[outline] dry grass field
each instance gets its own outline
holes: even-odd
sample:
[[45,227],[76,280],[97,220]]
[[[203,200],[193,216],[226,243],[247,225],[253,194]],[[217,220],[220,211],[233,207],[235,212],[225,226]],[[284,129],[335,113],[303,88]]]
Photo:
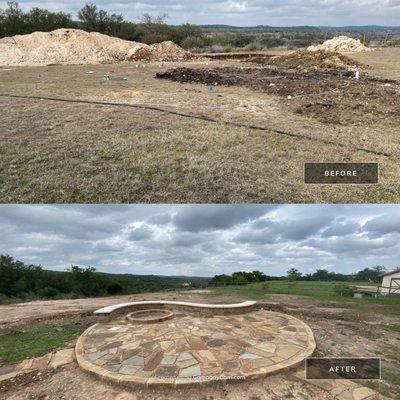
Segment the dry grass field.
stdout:
[[[119,65],[14,67],[0,69],[0,118],[1,122],[0,145],[0,202],[85,202],[92,203],[125,202],[274,203],[313,202],[352,203],[398,202],[400,198],[399,170],[400,143],[397,124],[393,123],[393,117],[398,117],[399,105],[395,105],[390,117],[375,118],[369,114],[364,124],[358,113],[358,122],[336,124],[294,111],[290,99],[241,86],[216,85],[212,93],[205,83],[182,83],[156,78],[155,73],[182,66],[205,69],[233,66],[240,70],[241,61],[220,61],[215,60],[183,63],[151,63],[139,68],[132,64]],[[304,162],[380,162],[380,184],[364,186],[304,185]],[[356,60],[370,65],[369,74],[394,79],[400,79],[400,49],[386,49],[381,51],[352,55]],[[112,79],[101,86],[100,81],[107,71]],[[92,101],[119,104],[99,104]]]

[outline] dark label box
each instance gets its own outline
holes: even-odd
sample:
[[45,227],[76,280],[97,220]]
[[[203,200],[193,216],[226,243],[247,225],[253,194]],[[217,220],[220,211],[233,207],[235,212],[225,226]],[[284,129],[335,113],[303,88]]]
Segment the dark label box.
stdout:
[[365,380],[375,380],[380,379],[380,358],[306,358],[306,379],[348,379],[352,380],[356,379]]
[[378,177],[379,173],[378,168],[378,163],[305,163],[305,183],[308,184],[374,184],[378,183]]

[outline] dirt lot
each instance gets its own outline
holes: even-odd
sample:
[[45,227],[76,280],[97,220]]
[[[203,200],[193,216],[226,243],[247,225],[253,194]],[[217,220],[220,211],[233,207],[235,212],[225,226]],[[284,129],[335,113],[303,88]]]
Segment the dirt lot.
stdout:
[[384,121],[389,125],[398,126],[400,122],[400,82],[374,78],[364,75],[358,80],[351,76],[340,75],[327,71],[299,71],[265,68],[247,68],[239,70],[233,67],[228,67],[209,70],[182,68],[172,69],[164,73],[156,75],[161,79],[168,79],[182,83],[193,82],[202,83],[213,86],[217,85],[242,86],[265,93],[287,99],[284,105],[288,112],[292,112],[314,118],[323,123],[338,125],[357,125],[368,126],[379,121]]
[[[112,304],[116,304],[133,301],[154,300],[174,300],[179,301],[183,299],[194,302],[202,301],[206,298],[199,290],[195,293],[175,292],[151,293],[145,293],[134,295],[115,296],[111,297],[87,298],[68,300],[55,300],[37,301],[5,305],[0,305],[0,334],[17,327],[48,320],[77,315],[82,315],[83,319],[85,315],[89,315],[96,309]],[[223,303],[226,298],[223,297],[218,300]],[[209,298],[208,302],[214,301]]]
[[[129,64],[119,65],[0,68],[0,98],[2,127],[0,149],[3,156],[0,162],[0,202],[270,202],[274,203],[295,202],[397,202],[400,197],[400,186],[398,182],[399,154],[397,82],[387,86],[383,83],[332,77],[324,72],[316,74],[317,83],[312,83],[310,73],[270,75],[264,83],[260,79],[260,65],[243,61],[215,60],[184,63],[154,63],[138,66]],[[358,187],[307,186],[303,183],[304,163],[316,161],[375,161],[380,163],[380,184]],[[356,56],[358,61],[371,64],[370,74],[398,80],[400,73],[395,60],[400,61],[400,49],[390,49]],[[211,69],[217,69],[223,80],[210,91],[206,81],[185,83],[156,78],[155,74],[183,67],[202,71],[201,76]],[[235,76],[244,77],[250,85],[226,85],[224,79],[232,79],[232,71],[236,71]],[[100,81],[107,71],[112,79],[101,86]],[[117,105],[89,103],[94,101],[122,104]],[[349,112],[348,101],[354,101],[354,107]],[[34,98],[8,97],[9,94]],[[71,99],[79,102],[66,102],[61,99]],[[268,83],[267,91],[260,90]]]
[[[397,382],[400,362],[398,352],[400,333],[384,328],[390,324],[399,324],[399,318],[383,316],[377,307],[366,309],[349,308],[344,303],[324,302],[317,302],[307,298],[287,295],[275,295],[269,297],[265,307],[290,314],[302,319],[312,328],[317,342],[316,355],[336,357],[383,357],[383,381],[371,382],[371,387],[388,397],[398,398],[400,394],[400,386]],[[31,376],[6,387],[2,399],[50,399],[86,399],[98,396],[106,400],[111,399],[128,400],[137,399],[152,400],[156,399],[163,400],[174,398],[183,400],[188,397],[199,400],[279,399],[331,399],[330,395],[320,389],[294,377],[290,374],[285,373],[252,382],[196,389],[175,390],[171,392],[161,390],[134,390],[127,393],[120,388],[110,386],[84,374],[75,363],[50,373]],[[0,306],[3,327],[8,323],[14,324],[17,316],[26,316],[21,322],[29,325],[33,320],[60,318],[67,312],[73,315],[75,310],[82,324],[93,323],[93,317],[86,312],[104,305],[134,299],[163,298],[193,301],[216,302],[238,301],[243,299],[231,297],[216,297],[211,293],[177,293],[111,298],[51,301],[47,302],[34,302],[18,305]],[[76,316],[72,319],[76,324]]]
[[6,392],[4,398],[0,393],[0,399],[15,400],[56,400],[60,399],[77,400],[83,400],[97,398],[104,400],[167,400],[171,399],[184,400],[190,398],[194,400],[241,400],[266,399],[277,400],[285,398],[319,400],[323,398],[327,400],[332,400],[334,397],[327,396],[323,390],[300,381],[294,377],[278,375],[260,380],[235,384],[227,384],[209,387],[185,389],[154,390],[143,390],[129,391],[108,385],[82,372],[77,365],[73,364],[62,369],[55,373],[32,382],[21,382],[20,387]]

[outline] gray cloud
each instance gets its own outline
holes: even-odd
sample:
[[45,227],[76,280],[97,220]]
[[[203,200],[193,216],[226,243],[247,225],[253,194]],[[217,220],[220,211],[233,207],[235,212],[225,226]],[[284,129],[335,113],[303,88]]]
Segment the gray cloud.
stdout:
[[358,223],[354,221],[349,220],[339,219],[334,224],[330,226],[322,232],[321,236],[327,238],[327,237],[338,236],[345,236],[351,233],[354,233],[358,231],[360,227]]
[[132,241],[142,241],[151,238],[153,234],[152,230],[147,226],[142,226],[132,230],[129,234],[128,239]]
[[394,233],[395,232],[400,233],[400,211],[395,215],[381,215],[377,217],[373,218],[365,223],[363,227],[365,231],[367,231],[375,235],[379,235],[383,234]]
[[[146,12],[156,15],[165,13],[169,14],[169,23],[178,24],[188,22],[199,24],[210,24],[219,23],[244,26],[252,26],[261,24],[278,26],[299,25],[332,25],[336,26],[377,24],[384,25],[398,25],[400,10],[399,0],[334,0],[330,1],[322,0],[204,0],[200,2],[195,2],[188,0],[148,0],[140,2],[133,2],[125,0],[97,0],[93,2],[101,8],[111,12],[122,13],[128,20],[137,21],[142,13]],[[54,2],[50,0],[20,0],[19,2],[23,9],[28,9],[34,6],[45,8],[55,11],[70,12],[75,18],[77,11],[81,8],[83,3],[75,0],[64,2]],[[6,7],[6,1],[0,1],[0,7]]]
[[233,205],[229,206],[207,205],[195,205],[193,206],[185,206],[181,212],[176,215],[173,220],[175,226],[182,230],[192,232],[197,232],[211,230],[222,230],[227,229],[239,223],[254,219],[271,211],[275,208],[275,206],[253,205],[243,205],[239,207]]
[[348,273],[356,271],[366,266],[383,265],[392,268],[398,266],[400,251],[400,206],[392,205],[294,205],[290,206],[208,205],[51,206],[0,205],[0,231],[5,233],[0,239],[0,253],[7,253],[27,263],[40,264],[49,269],[62,270],[72,265],[91,265],[102,271],[121,273],[210,276],[221,273],[230,273],[237,270],[261,270],[270,275],[281,275],[294,266],[307,273],[323,266],[333,271]]

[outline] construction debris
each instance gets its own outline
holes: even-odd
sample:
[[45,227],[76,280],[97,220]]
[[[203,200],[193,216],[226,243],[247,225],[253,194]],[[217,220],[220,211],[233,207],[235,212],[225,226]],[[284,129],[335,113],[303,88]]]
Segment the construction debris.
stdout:
[[316,51],[323,50],[333,52],[358,52],[371,51],[374,49],[369,48],[363,44],[361,42],[359,39],[355,39],[345,36],[337,36],[318,45],[309,46],[307,49],[309,51]]
[[301,50],[286,55],[270,57],[271,58],[254,58],[247,60],[248,62],[292,70],[300,72],[327,71],[336,71],[343,70],[346,68],[354,70],[361,68],[361,65],[355,61],[339,53],[330,52],[322,50],[312,52]]
[[51,32],[36,32],[26,35],[17,35],[0,39],[0,66],[15,65],[88,64],[115,63],[119,62],[140,60],[155,61],[163,61],[186,60],[192,58],[192,54],[173,43],[168,41],[152,45],[124,40],[94,32],[88,32],[76,29],[59,29]]
[[282,99],[284,107],[297,114],[315,118],[324,123],[338,125],[369,125],[384,120],[389,124],[397,127],[400,122],[399,106],[400,102],[400,86],[398,82],[371,77],[366,73],[358,75],[358,80],[354,74],[347,74],[342,71],[327,71],[305,72],[264,67],[239,69],[234,67],[208,69],[198,68],[176,68],[155,74],[157,78],[170,80],[183,83],[198,83],[210,86],[240,86],[272,95]]

